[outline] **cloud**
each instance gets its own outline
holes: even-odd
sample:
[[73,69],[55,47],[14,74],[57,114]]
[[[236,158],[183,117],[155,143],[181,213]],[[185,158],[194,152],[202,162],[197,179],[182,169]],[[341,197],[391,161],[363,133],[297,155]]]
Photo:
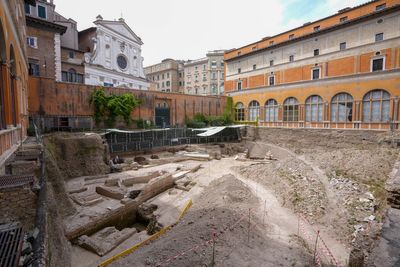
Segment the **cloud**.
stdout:
[[361,4],[367,1],[365,0],[345,0],[347,1],[339,0],[326,0],[326,8],[330,11],[334,13],[341,9],[348,7],[353,7]]
[[[99,13],[106,19],[112,20],[120,17],[122,13],[125,20],[135,33],[144,40],[143,53],[146,65],[154,64],[165,58],[188,59],[194,59],[204,57],[208,50],[237,48],[259,40],[264,37],[274,35],[301,25],[305,22],[328,15],[344,7],[343,0],[255,0],[148,0],[98,0],[94,1],[70,0],[54,0],[58,12],[77,21],[80,30],[93,26],[92,22]],[[344,6],[362,2],[355,0],[347,0]]]

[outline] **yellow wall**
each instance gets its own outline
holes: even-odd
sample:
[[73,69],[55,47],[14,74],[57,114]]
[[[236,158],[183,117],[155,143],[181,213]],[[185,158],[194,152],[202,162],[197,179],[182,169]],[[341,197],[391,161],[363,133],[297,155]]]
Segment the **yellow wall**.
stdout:
[[[5,61],[1,66],[2,77],[0,79],[0,88],[4,98],[6,129],[0,129],[0,166],[4,161],[4,157],[9,151],[13,147],[20,141],[26,137],[26,131],[28,123],[28,116],[26,107],[28,102],[27,98],[28,70],[26,60],[26,49],[25,47],[26,37],[23,30],[25,23],[24,12],[24,1],[18,0],[0,1],[0,26],[3,30],[3,34],[4,44],[1,44],[0,50],[5,51]],[[15,79],[11,80],[10,67],[14,63],[16,68]],[[12,100],[15,101],[15,115],[17,126],[13,125]],[[17,19],[15,11],[18,4],[22,13]],[[13,100],[11,94],[11,83],[14,82],[15,96]],[[10,54],[13,49],[14,53],[14,61],[12,63]]]
[[[362,101],[364,96],[369,92],[376,89],[382,89],[388,92],[391,96],[390,119],[395,120],[399,127],[400,121],[399,107],[400,89],[400,72],[396,71],[397,75],[393,75],[393,78],[382,79],[378,74],[374,79],[359,78],[358,82],[351,82],[339,81],[333,85],[323,81],[315,82],[308,83],[296,88],[288,88],[284,86],[273,88],[259,92],[251,92],[255,90],[248,90],[239,95],[233,95],[234,106],[240,102],[246,107],[245,116],[247,121],[248,115],[247,109],[251,101],[255,100],[259,102],[261,108],[260,117],[260,121],[264,120],[263,108],[267,100],[271,99],[275,99],[281,106],[288,97],[294,97],[298,100],[300,108],[299,111],[299,121],[304,121],[304,111],[303,107],[307,98],[313,95],[319,95],[325,104],[324,113],[324,121],[329,123],[330,117],[330,103],[333,97],[339,93],[347,93],[353,96],[353,122],[360,122],[363,120],[362,113]],[[272,124],[272,125],[260,123],[262,125],[271,126],[303,127],[298,125]],[[375,127],[381,129],[389,129],[389,123],[384,122]],[[361,128],[369,128],[374,129],[376,123],[370,123],[367,125],[360,125]],[[319,125],[315,125],[315,127],[325,127],[322,123]],[[282,120],[282,115],[280,110],[279,120]]]

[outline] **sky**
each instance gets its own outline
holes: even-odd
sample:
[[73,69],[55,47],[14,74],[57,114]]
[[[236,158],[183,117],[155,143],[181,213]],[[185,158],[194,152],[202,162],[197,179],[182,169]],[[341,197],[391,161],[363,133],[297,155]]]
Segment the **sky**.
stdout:
[[93,26],[93,22],[99,13],[106,20],[113,20],[122,17],[131,28],[143,41],[142,52],[144,59],[144,66],[155,64],[166,58],[182,59],[182,60],[202,58],[210,50],[238,48],[245,45],[290,29],[335,13],[342,8],[355,6],[363,3],[368,0],[231,0],[80,0],[54,0],[57,12],[78,22],[78,30],[82,30]]

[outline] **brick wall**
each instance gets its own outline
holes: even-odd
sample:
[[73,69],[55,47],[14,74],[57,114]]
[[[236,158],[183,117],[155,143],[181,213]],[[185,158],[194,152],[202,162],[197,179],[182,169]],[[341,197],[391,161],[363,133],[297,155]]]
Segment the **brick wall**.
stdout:
[[[84,53],[79,51],[62,47],[61,50],[62,70],[68,72],[71,68],[75,69],[76,72],[80,74],[84,74],[84,68],[83,63]],[[73,52],[74,56],[74,58],[70,58],[70,52]]]
[[55,61],[54,38],[54,32],[50,32],[45,30],[32,27],[27,27],[27,36],[33,37],[37,37],[37,48],[28,47],[28,53],[29,61],[35,62],[35,63],[39,64],[40,68],[40,76],[54,78],[55,76]]
[[[29,114],[32,116],[61,116],[68,117],[93,116],[93,107],[89,105],[89,99],[92,92],[98,87],[94,86],[64,83],[60,83],[50,79],[30,77],[29,82]],[[206,115],[222,115],[226,104],[226,97],[222,96],[201,96],[138,90],[119,88],[104,88],[109,93],[118,94],[129,93],[133,94],[142,101],[141,105],[135,109],[132,115],[133,119],[146,119],[154,121],[155,112],[155,108],[158,103],[166,102],[171,109],[170,116],[171,125],[182,125],[185,121],[185,117],[191,118],[195,114],[200,112]]]
[[35,193],[33,193],[29,187],[17,187],[19,188],[8,189],[4,189],[0,191],[0,224],[14,222],[19,221],[28,229],[32,229],[34,225],[35,221],[36,208],[37,202],[37,197]]

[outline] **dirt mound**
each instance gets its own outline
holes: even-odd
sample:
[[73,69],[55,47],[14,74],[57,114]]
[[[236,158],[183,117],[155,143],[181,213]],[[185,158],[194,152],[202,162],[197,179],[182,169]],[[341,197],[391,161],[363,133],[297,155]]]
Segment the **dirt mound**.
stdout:
[[107,159],[107,149],[99,135],[69,134],[53,134],[45,137],[44,141],[45,147],[45,156],[46,176],[48,192],[47,196],[49,237],[48,241],[49,247],[49,258],[53,266],[71,266],[71,245],[65,237],[63,218],[76,212],[65,188],[65,181],[74,177],[104,174],[109,172],[109,168],[105,163]]
[[276,162],[272,162],[268,164],[261,164],[256,167],[253,166],[237,168],[238,172],[247,178],[263,184],[268,188],[273,188],[281,202],[282,206],[291,208],[296,211],[305,215],[317,218],[325,214],[325,209],[327,205],[327,197],[323,186],[316,175],[311,168],[299,160],[290,157]]
[[[392,140],[398,142],[400,134],[397,130],[394,134],[390,132],[366,131],[291,129],[270,129],[260,128],[258,141],[280,146],[293,152],[294,157],[300,158],[321,170],[328,179],[328,183],[323,183],[328,193],[328,200],[333,203],[331,209],[327,209],[324,217],[316,221],[336,235],[336,237],[359,253],[352,253],[352,260],[361,256],[360,261],[364,261],[363,256],[368,255],[384,220],[387,207],[386,199],[388,195],[385,189],[385,184],[393,168],[400,150],[394,146]],[[286,196],[290,192],[297,193],[300,199],[307,198],[311,189],[300,187],[298,191],[286,190],[284,180],[271,185],[278,195]],[[251,170],[243,170],[249,178],[253,177],[257,178],[260,174]],[[264,177],[270,178],[273,168],[269,167],[264,173]],[[316,188],[310,184],[310,188],[320,191]],[[282,159],[278,154],[278,162]],[[305,201],[307,202],[313,204],[314,201]]]
[[84,176],[91,176],[109,173],[110,168],[107,164],[109,159],[107,144],[105,144],[100,136],[96,134],[68,134],[61,133],[57,134],[53,134],[46,137],[45,144],[46,147],[56,160],[59,168],[65,175],[66,178],[72,178]]
[[259,140],[283,146],[284,147],[290,148],[295,151],[300,153],[304,149],[313,149],[316,147],[322,147],[326,150],[334,150],[340,148],[347,148],[354,145],[361,146],[377,145],[382,135],[382,132],[372,131],[360,131],[338,130],[299,129],[290,129],[268,128],[259,128]]
[[[157,240],[114,263],[110,266],[159,266],[201,266],[209,266],[212,260],[213,252],[211,242],[206,242],[212,239],[214,232],[218,235],[215,247],[215,266],[305,266],[309,261],[309,255],[305,253],[293,239],[288,246],[286,242],[268,238],[256,216],[251,218],[250,240],[248,243],[248,213],[249,207],[254,207],[258,200],[244,184],[233,176],[229,175],[212,182],[206,189],[199,200],[193,206],[181,221],[171,230]],[[185,251],[186,253],[175,258],[173,257]]]

